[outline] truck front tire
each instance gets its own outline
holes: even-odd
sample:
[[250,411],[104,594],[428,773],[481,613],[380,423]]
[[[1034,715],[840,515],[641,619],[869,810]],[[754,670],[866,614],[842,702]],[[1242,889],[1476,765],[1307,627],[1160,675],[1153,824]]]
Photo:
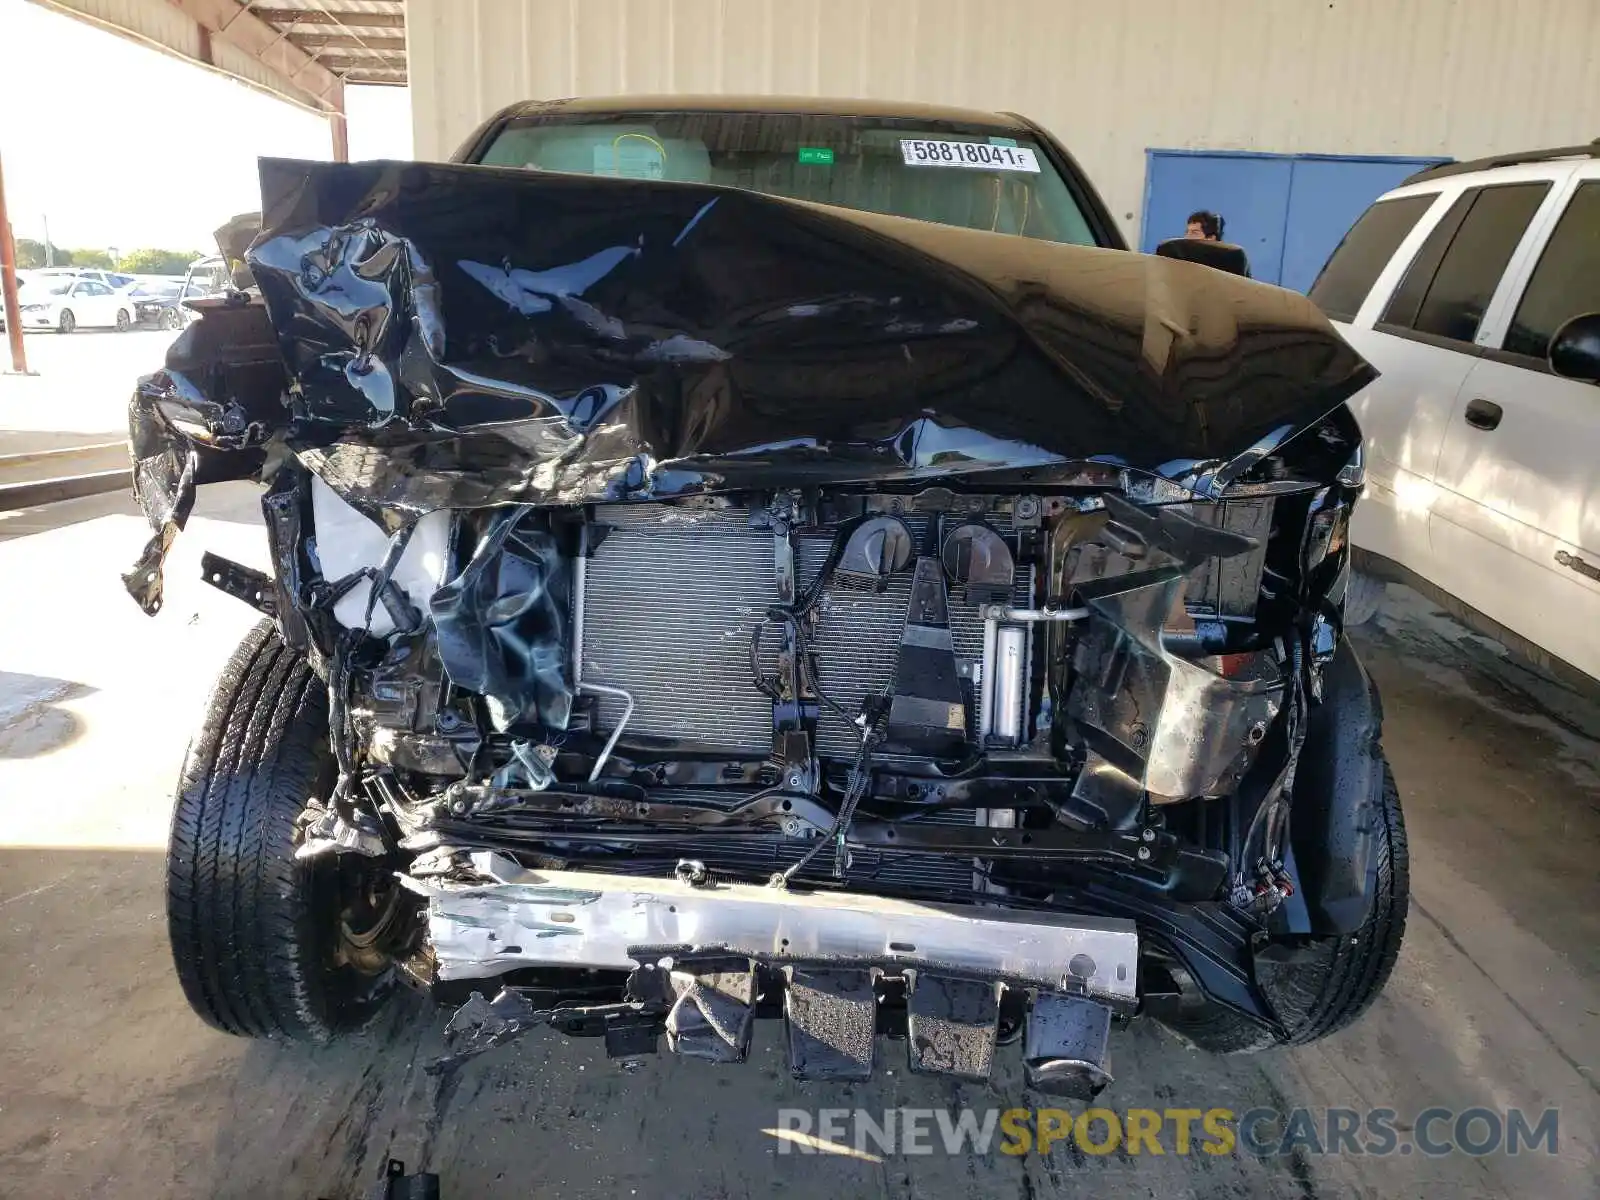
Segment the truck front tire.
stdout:
[[386,861],[336,853],[296,860],[297,820],[309,799],[329,796],[337,774],[328,743],[327,691],[303,657],[284,645],[270,622],[262,622],[240,643],[215,685],[199,732],[189,746],[178,786],[167,859],[168,931],[179,978],[189,1003],[208,1024],[233,1035],[321,1041],[366,1023],[394,988],[395,972],[376,946],[399,915]]
[[1386,759],[1380,758],[1381,771],[1375,773],[1376,847],[1376,885],[1365,921],[1353,933],[1285,939],[1269,943],[1256,957],[1256,981],[1284,1026],[1284,1037],[1220,1005],[1204,1002],[1163,1020],[1179,1035],[1198,1048],[1218,1053],[1246,1053],[1283,1045],[1304,1045],[1347,1027],[1365,1012],[1387,983],[1399,954],[1409,908],[1409,859],[1406,832],[1398,792]]

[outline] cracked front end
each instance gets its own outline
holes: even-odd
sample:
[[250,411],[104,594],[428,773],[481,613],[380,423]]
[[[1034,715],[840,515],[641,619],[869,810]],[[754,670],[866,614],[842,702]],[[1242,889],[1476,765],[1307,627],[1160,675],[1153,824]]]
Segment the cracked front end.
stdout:
[[1107,1078],[1102,1018],[1199,994],[1272,1027],[1280,1019],[1256,983],[1251,948],[1262,931],[1320,932],[1318,896],[1304,897],[1290,834],[1298,764],[1340,640],[1348,515],[1359,489],[1359,433],[1343,402],[1372,374],[1302,298],[1165,260],[853,214],[717,188],[428,165],[263,163],[264,227],[247,256],[258,291],[210,301],[132,405],[139,492],[156,534],[127,583],[149,612],[160,606],[160,563],[202,480],[258,475],[275,571],[270,577],[208,555],[206,577],[263,611],[327,681],[338,785],[303,816],[300,855],[360,855],[390,861],[418,908],[405,968],[425,985],[505,989],[457,1018],[482,1047],[539,1022],[600,1034],[622,1055],[665,1035],[693,1057],[742,1059],[751,1016],[781,1006],[798,1075],[860,1078],[880,1028],[910,1029],[914,1067],[983,1078],[998,1041],[1018,1035],[1038,1086],[1091,1091]]

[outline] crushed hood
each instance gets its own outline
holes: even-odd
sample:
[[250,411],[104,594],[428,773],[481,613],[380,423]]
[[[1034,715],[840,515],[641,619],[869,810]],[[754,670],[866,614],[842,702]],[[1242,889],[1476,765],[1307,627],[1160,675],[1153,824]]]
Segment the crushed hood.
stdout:
[[290,374],[291,439],[311,467],[343,496],[404,511],[504,503],[569,504],[751,487],[893,482],[1022,470],[1033,484],[1050,482],[1051,468],[1094,461],[1178,479],[1305,430],[1375,376],[1306,298],[1187,263],[879,216],[719,187],[440,164],[262,161],[263,228],[246,255]]

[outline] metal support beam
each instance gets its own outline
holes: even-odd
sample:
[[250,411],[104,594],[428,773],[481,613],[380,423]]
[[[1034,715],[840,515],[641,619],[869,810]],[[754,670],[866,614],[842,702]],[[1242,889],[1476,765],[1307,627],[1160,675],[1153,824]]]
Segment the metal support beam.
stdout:
[[335,89],[342,87],[339,77],[282,35],[279,30],[233,0],[167,0],[171,5],[184,13],[210,36],[201,40],[224,41],[261,62],[283,81],[283,95],[326,113],[342,107],[329,99]]
[[14,242],[6,208],[3,169],[0,164],[0,302],[2,300],[13,371],[20,374],[28,374],[17,290]]
[[336,106],[328,115],[332,142],[332,156],[334,162],[348,162],[349,158],[347,117],[344,106],[345,102],[343,83],[341,83],[334,94]]
[[346,35],[310,34],[294,30],[288,35],[295,44],[306,50],[339,49],[363,49],[403,55],[406,48],[405,37]]
[[332,54],[319,55],[318,61],[330,70],[342,75],[348,72],[370,71],[399,73],[404,71],[404,67],[396,65],[391,60],[377,57],[361,57]]
[[254,6],[251,10],[260,20],[275,25],[297,24],[302,26],[319,25],[331,25],[355,28],[404,28],[405,18],[402,13],[364,12],[325,7],[314,9],[289,9]]

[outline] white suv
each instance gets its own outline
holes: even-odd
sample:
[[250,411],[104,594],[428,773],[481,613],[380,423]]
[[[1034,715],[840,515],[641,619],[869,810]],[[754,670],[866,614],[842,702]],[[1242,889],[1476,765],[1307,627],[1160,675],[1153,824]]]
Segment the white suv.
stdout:
[[1383,375],[1350,402],[1366,434],[1367,490],[1350,530],[1361,575],[1352,584],[1348,618],[1359,621],[1376,607],[1377,578],[1410,582],[1474,626],[1548,667],[1564,665],[1600,679],[1600,148],[1597,144],[1436,167],[1420,173],[1373,203],[1335,250],[1310,293],[1348,339]]

